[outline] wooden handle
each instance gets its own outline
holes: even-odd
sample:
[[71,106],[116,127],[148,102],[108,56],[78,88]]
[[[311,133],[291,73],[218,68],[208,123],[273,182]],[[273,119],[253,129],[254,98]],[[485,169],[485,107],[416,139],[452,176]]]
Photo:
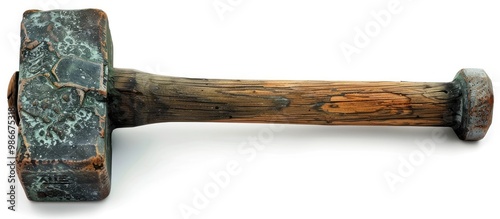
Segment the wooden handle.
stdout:
[[127,69],[114,69],[110,83],[113,89],[109,89],[110,117],[117,127],[128,127],[163,122],[231,122],[315,124],[320,125],[389,125],[412,126],[453,126],[456,122],[456,110],[460,95],[453,83],[401,82],[338,82],[316,81],[272,81],[200,79],[160,76]]

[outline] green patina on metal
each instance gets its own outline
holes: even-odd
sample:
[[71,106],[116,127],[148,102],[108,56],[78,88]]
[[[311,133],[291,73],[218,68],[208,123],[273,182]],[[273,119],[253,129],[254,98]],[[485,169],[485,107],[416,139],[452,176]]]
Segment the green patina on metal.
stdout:
[[105,198],[109,194],[111,167],[110,123],[107,114],[107,81],[112,58],[111,40],[106,15],[100,10],[89,9],[85,10],[26,11],[22,23],[18,102],[20,119],[19,145],[17,154],[18,172],[29,199],[39,201],[97,200]]

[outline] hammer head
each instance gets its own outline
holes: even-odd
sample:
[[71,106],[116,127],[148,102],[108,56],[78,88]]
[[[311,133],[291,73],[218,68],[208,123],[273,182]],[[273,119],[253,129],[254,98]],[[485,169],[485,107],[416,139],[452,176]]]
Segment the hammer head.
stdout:
[[107,86],[109,70],[112,66],[112,42],[105,13],[99,10],[88,9],[86,10],[25,11],[21,27],[21,41],[20,68],[18,82],[19,140],[17,155],[17,170],[22,184],[29,199],[36,201],[68,201],[99,200],[105,198],[110,193],[111,160],[110,121],[107,115]]

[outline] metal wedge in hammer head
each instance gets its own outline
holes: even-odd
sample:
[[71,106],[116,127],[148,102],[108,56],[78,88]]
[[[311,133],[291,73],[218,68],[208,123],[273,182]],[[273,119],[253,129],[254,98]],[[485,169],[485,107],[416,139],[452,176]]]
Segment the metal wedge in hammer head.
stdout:
[[17,154],[17,170],[23,186],[29,199],[37,201],[72,201],[99,200],[104,198],[110,193],[111,165],[111,132],[113,128],[130,127],[160,122],[267,122],[324,125],[373,125],[436,126],[453,128],[460,139],[472,141],[483,139],[491,123],[493,104],[493,91],[491,81],[482,69],[462,69],[452,82],[341,82],[315,81],[274,81],[199,79],[159,76],[133,70],[112,68],[112,44],[106,14],[98,9],[83,10],[27,11],[24,15],[21,27],[21,39],[20,72],[14,75],[9,88],[9,106],[16,105],[19,128],[19,144]]

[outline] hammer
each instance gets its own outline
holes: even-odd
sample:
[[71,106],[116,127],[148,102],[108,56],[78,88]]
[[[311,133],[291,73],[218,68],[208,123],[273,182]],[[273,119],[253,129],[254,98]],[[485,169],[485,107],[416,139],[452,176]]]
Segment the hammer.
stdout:
[[282,123],[328,125],[436,126],[452,128],[461,140],[476,141],[484,137],[491,123],[494,98],[492,84],[486,73],[480,69],[463,69],[458,72],[452,82],[338,82],[316,81],[270,81],[202,79],[158,76],[134,70],[114,68],[111,37],[106,14],[102,11],[94,9],[79,10],[25,11],[21,25],[20,69],[11,79],[8,94],[9,106],[15,109],[14,115],[19,126],[19,140],[16,158],[18,175],[28,198],[34,201],[78,201],[101,200],[109,195],[111,183],[111,133],[114,128],[130,127],[162,122],[217,122]]

